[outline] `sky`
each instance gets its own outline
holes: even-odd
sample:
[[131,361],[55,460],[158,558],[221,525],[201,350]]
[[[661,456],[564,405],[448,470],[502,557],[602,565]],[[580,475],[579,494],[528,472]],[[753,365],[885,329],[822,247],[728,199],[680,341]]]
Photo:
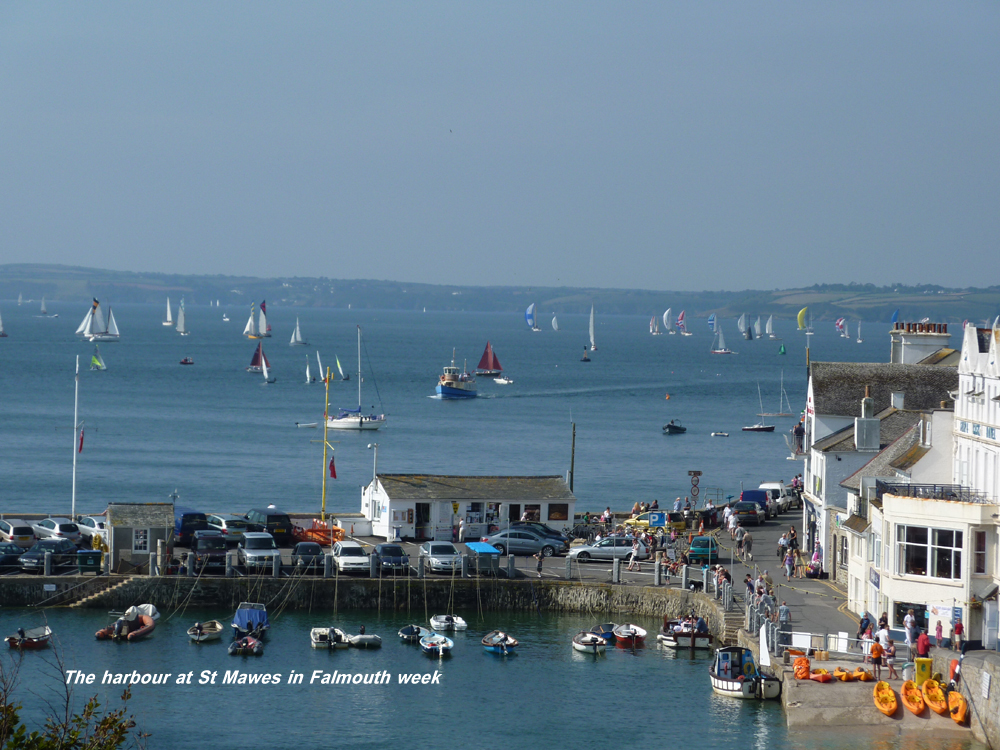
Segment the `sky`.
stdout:
[[979,270],[1000,244],[1000,4],[989,2],[696,3],[692,2],[176,2],[0,3],[0,185],[0,263],[43,262],[149,272],[382,279],[443,284],[602,287],[689,291],[787,288],[820,283],[987,285]]

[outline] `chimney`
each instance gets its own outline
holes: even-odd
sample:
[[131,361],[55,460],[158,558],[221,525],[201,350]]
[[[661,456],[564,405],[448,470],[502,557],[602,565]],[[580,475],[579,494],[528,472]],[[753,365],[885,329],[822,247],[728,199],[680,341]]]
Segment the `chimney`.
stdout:
[[877,452],[880,448],[880,421],[874,417],[874,401],[870,394],[870,386],[865,387],[865,396],[862,400],[861,407],[862,416],[855,419],[855,444],[858,451]]

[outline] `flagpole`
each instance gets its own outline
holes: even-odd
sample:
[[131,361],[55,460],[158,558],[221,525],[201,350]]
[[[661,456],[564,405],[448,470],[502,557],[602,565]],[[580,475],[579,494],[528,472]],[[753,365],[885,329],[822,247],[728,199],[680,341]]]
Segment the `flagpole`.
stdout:
[[324,429],[323,438],[324,449],[323,454],[323,478],[322,491],[321,514],[321,521],[325,523],[325,508],[326,494],[327,472],[327,453],[328,443],[327,439],[328,429],[329,393],[330,370],[329,366],[326,371],[325,383],[326,391],[326,400],[323,418]]
[[78,417],[79,366],[79,354],[76,358],[74,412],[73,449],[72,488],[72,498],[71,521],[76,521],[75,507],[76,489],[77,443],[77,432],[79,428]]

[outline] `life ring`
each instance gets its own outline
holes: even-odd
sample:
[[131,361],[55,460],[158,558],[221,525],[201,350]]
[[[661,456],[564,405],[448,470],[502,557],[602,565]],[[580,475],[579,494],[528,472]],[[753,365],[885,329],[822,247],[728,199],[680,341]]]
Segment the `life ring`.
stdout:
[[751,678],[755,673],[755,668],[753,662],[747,662],[744,666],[744,675]]

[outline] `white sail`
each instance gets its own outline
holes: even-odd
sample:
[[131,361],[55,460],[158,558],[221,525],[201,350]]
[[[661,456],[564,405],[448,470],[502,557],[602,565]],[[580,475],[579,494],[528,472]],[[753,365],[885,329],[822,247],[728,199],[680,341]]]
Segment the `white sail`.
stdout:
[[310,364],[308,354],[305,358],[306,360],[306,368],[305,381],[307,384],[311,383]]
[[242,334],[251,337],[256,337],[257,334],[255,326],[254,317],[254,310],[252,305],[249,318],[244,330]]
[[592,308],[590,314],[589,329],[589,333],[591,345],[591,351],[596,351],[597,350],[595,338],[595,318],[594,307],[592,304]]
[[773,314],[768,319],[765,326],[765,331],[769,337],[773,337],[774,333],[773,328]]
[[862,343],[863,341],[862,335],[861,332],[861,322],[859,319],[858,323],[857,334],[857,343]]
[[76,335],[88,335],[93,314],[93,308],[90,308],[76,331]]
[[671,314],[672,308],[668,308],[663,315],[663,321],[665,330],[670,334],[674,334],[674,331]]
[[188,334],[185,323],[185,310],[183,300],[179,306],[178,311],[176,330],[179,334],[184,335]]
[[47,312],[44,295],[41,301],[41,307],[40,311],[42,315],[47,315]]
[[716,333],[718,337],[718,341],[714,351],[718,352],[722,352],[726,351],[726,344],[723,332],[721,323],[716,326]]
[[218,299],[217,299],[215,303],[215,306],[218,307],[220,306],[220,303]]
[[173,320],[172,316],[170,299],[168,296],[166,304],[166,316],[163,325],[168,326],[173,326]]
[[559,327],[557,317],[554,313],[553,316],[551,324],[554,331],[558,331]]
[[317,364],[319,372],[320,379],[325,379],[326,376],[321,363],[320,354],[317,349],[316,354]]
[[6,335],[4,331],[2,320],[2,317],[0,317],[0,336],[4,336]]
[[746,320],[746,315],[745,313],[740,316],[737,323],[740,333],[745,333],[747,327]]
[[302,345],[306,345],[306,343],[303,339],[300,328],[298,316],[296,319],[296,325],[291,338],[290,346]]
[[275,378],[270,377],[266,358],[262,346],[261,347],[261,365],[264,383],[271,383],[275,382]]
[[759,315],[754,324],[754,334],[756,338],[761,338],[761,321]]
[[267,336],[267,322],[265,312],[262,307],[259,312],[258,327],[257,326],[258,335],[262,337]]
[[107,332],[107,328],[99,303],[93,306],[93,313],[91,321],[90,332],[92,334],[98,334]]
[[109,304],[109,315],[108,326],[107,331],[108,335],[115,336],[120,336],[119,331],[114,318],[112,309]]
[[18,300],[18,306],[20,306],[22,305],[23,299],[22,294],[19,293]]

